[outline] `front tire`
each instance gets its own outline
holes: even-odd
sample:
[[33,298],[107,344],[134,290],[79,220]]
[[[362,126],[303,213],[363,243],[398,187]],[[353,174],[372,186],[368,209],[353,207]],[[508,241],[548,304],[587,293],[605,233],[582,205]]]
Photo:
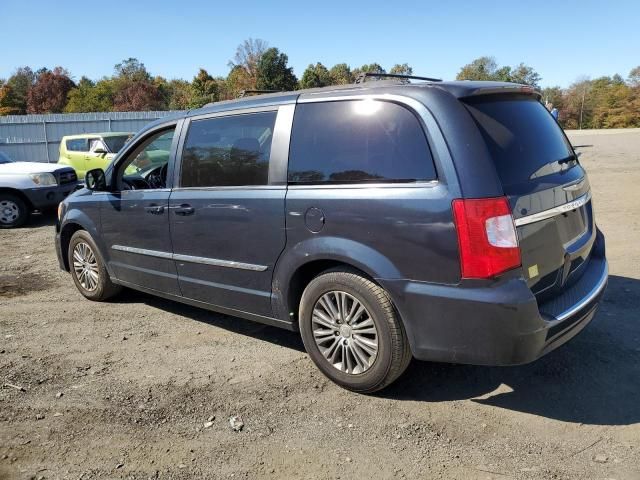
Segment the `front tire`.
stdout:
[[0,193],[0,228],[13,228],[21,226],[26,222],[30,214],[30,209],[23,200],[19,197],[10,193]]
[[68,259],[71,275],[77,288],[83,296],[94,301],[104,301],[114,296],[121,291],[121,287],[111,282],[109,275],[104,262],[95,243],[89,234],[83,230],[79,230],[72,235],[68,249]]
[[305,347],[313,362],[327,377],[344,388],[361,393],[370,393],[384,388],[393,382],[405,371],[412,357],[405,331],[388,294],[378,285],[357,273],[349,271],[330,271],[320,275],[310,282],[303,293],[300,304],[300,329]]

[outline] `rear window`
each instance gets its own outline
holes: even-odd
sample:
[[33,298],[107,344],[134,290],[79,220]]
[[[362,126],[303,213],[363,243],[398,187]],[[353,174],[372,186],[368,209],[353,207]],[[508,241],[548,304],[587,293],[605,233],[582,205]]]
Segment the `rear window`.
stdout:
[[404,107],[390,102],[366,100],[300,104],[296,107],[290,147],[288,182],[296,184],[383,182],[411,182],[436,179],[435,169],[424,132],[416,116]]
[[122,136],[109,136],[103,137],[104,142],[106,143],[108,147],[110,152],[114,153],[118,153],[128,141],[131,137],[131,135],[126,135]]
[[466,101],[466,106],[478,126],[492,156],[499,176],[504,187],[513,186],[529,182],[538,178],[565,170],[576,164],[575,160],[565,163],[558,163],[559,160],[566,160],[572,156],[572,150],[561,129],[553,118],[541,103],[529,97],[498,97],[487,96]]

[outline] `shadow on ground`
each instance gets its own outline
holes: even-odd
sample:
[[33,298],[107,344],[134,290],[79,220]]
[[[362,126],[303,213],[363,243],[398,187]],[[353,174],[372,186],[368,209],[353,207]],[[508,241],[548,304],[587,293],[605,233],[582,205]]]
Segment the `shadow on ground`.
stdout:
[[[414,361],[403,377],[378,395],[389,399],[431,402],[470,400],[477,403],[575,423],[606,425],[626,425],[640,422],[640,293],[640,281],[625,277],[611,276],[605,298],[595,319],[580,335],[562,347],[529,365],[514,367],[486,367],[432,363]],[[119,297],[122,302],[141,302],[197,321],[300,351],[305,350],[298,334],[233,317],[218,314],[136,292],[128,292]]]

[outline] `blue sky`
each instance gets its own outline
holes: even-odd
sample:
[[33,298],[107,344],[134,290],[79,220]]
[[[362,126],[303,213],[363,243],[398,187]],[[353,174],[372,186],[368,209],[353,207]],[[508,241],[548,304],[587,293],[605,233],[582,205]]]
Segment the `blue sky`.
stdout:
[[619,73],[626,77],[631,68],[640,64],[640,1],[541,1],[535,2],[489,1],[482,2],[434,1],[292,1],[147,1],[0,0],[0,78],[7,78],[17,66],[29,64],[32,68],[62,66],[67,68],[76,80],[85,75],[95,79],[112,73],[113,65],[125,58],[138,57],[152,74],[166,77],[191,79],[201,66],[214,75],[227,75],[227,63],[243,40],[250,37],[263,39],[287,54],[296,74],[300,76],[308,64],[320,61],[329,67],[343,61],[354,67],[375,61],[388,69],[395,63],[409,63],[417,74],[453,79],[461,66],[482,55],[494,56],[500,65],[523,62],[535,68],[543,77],[541,84],[566,86],[582,75],[594,77]]

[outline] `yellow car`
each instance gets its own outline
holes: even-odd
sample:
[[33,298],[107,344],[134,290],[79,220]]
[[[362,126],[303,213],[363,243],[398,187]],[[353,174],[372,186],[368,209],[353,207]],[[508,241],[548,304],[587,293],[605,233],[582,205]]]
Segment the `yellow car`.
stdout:
[[133,135],[133,133],[127,132],[109,132],[107,133],[93,133],[65,136],[61,139],[58,164],[68,165],[74,168],[79,179],[84,178],[86,172],[92,169],[97,168],[105,169],[113,159],[118,152],[129,140]]

